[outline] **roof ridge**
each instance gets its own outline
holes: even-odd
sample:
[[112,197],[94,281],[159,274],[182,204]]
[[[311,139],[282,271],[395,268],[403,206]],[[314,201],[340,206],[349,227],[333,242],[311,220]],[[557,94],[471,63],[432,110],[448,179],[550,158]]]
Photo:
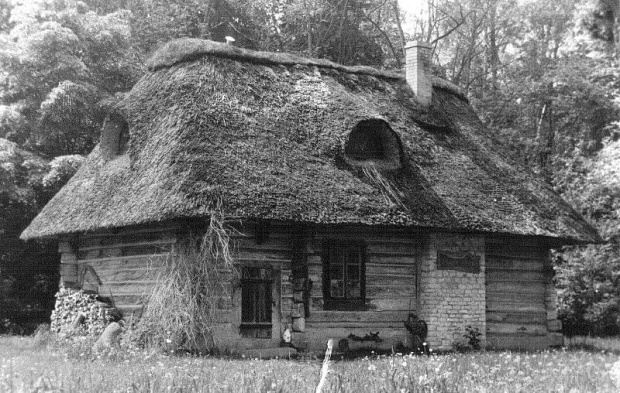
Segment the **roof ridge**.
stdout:
[[[276,52],[258,51],[242,48],[227,44],[203,39],[191,38],[180,38],[168,42],[161,47],[147,60],[146,64],[149,71],[154,71],[172,66],[182,62],[195,60],[208,55],[248,61],[260,64],[298,65],[322,67],[353,74],[359,74],[391,79],[405,80],[405,74],[401,72],[379,70],[369,66],[346,66],[329,60],[310,58],[283,52]],[[433,76],[432,81],[433,87],[445,90],[468,102],[466,92],[460,87],[442,78]]]

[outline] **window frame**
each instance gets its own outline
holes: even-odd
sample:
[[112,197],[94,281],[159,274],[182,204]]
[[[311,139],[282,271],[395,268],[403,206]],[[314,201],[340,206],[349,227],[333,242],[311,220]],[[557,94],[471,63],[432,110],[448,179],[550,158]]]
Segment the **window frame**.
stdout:
[[[330,239],[323,242],[322,262],[323,296],[323,306],[324,310],[354,311],[359,311],[366,310],[366,265],[367,261],[366,244],[361,241],[343,241]],[[343,264],[343,297],[333,297],[331,291],[331,267],[335,264],[331,263],[334,259],[339,258],[339,255],[344,257]],[[360,297],[352,297],[348,296],[347,289],[350,282],[354,280],[349,278],[347,266],[349,265],[348,259],[354,254],[358,260],[360,267],[359,266]]]

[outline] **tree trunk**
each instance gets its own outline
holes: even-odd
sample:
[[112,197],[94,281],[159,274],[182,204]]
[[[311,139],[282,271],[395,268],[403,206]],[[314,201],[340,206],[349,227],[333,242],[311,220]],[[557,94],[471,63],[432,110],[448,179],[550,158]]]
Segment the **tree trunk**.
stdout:
[[400,43],[400,52],[401,50],[403,56],[405,56],[405,49],[406,41],[404,33],[402,26],[400,15],[400,9],[398,4],[398,0],[393,0],[392,5],[393,10],[397,29],[399,33]]
[[496,33],[496,24],[497,2],[494,0],[492,0],[489,15],[488,40],[488,57],[487,61],[490,69],[491,82],[494,89],[498,88],[497,87],[497,72],[499,61],[499,56],[497,44]]

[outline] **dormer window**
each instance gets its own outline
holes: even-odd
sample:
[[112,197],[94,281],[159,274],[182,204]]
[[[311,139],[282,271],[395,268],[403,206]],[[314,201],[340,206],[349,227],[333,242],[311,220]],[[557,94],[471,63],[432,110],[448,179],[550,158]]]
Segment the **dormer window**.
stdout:
[[121,125],[120,124],[121,130],[120,128],[117,147],[117,154],[120,155],[124,154],[127,152],[129,145],[129,127],[126,121],[123,121]]
[[378,119],[371,119],[359,122],[350,133],[349,137],[344,149],[345,157],[348,163],[355,166],[374,165],[380,169],[391,170],[397,169],[401,167],[402,155],[402,150],[401,143],[397,135],[389,126],[385,121]]
[[117,113],[110,113],[104,123],[101,135],[101,149],[103,154],[110,159],[124,154],[128,151],[130,138],[128,123],[122,115]]

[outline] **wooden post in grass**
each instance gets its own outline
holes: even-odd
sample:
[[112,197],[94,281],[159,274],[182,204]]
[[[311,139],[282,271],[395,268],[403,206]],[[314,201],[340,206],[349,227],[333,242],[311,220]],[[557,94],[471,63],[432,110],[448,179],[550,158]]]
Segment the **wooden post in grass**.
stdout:
[[315,393],[321,393],[327,376],[329,364],[330,357],[332,352],[333,344],[333,340],[329,339],[327,344],[327,348],[324,359],[320,374],[320,379],[319,383],[316,388]]

